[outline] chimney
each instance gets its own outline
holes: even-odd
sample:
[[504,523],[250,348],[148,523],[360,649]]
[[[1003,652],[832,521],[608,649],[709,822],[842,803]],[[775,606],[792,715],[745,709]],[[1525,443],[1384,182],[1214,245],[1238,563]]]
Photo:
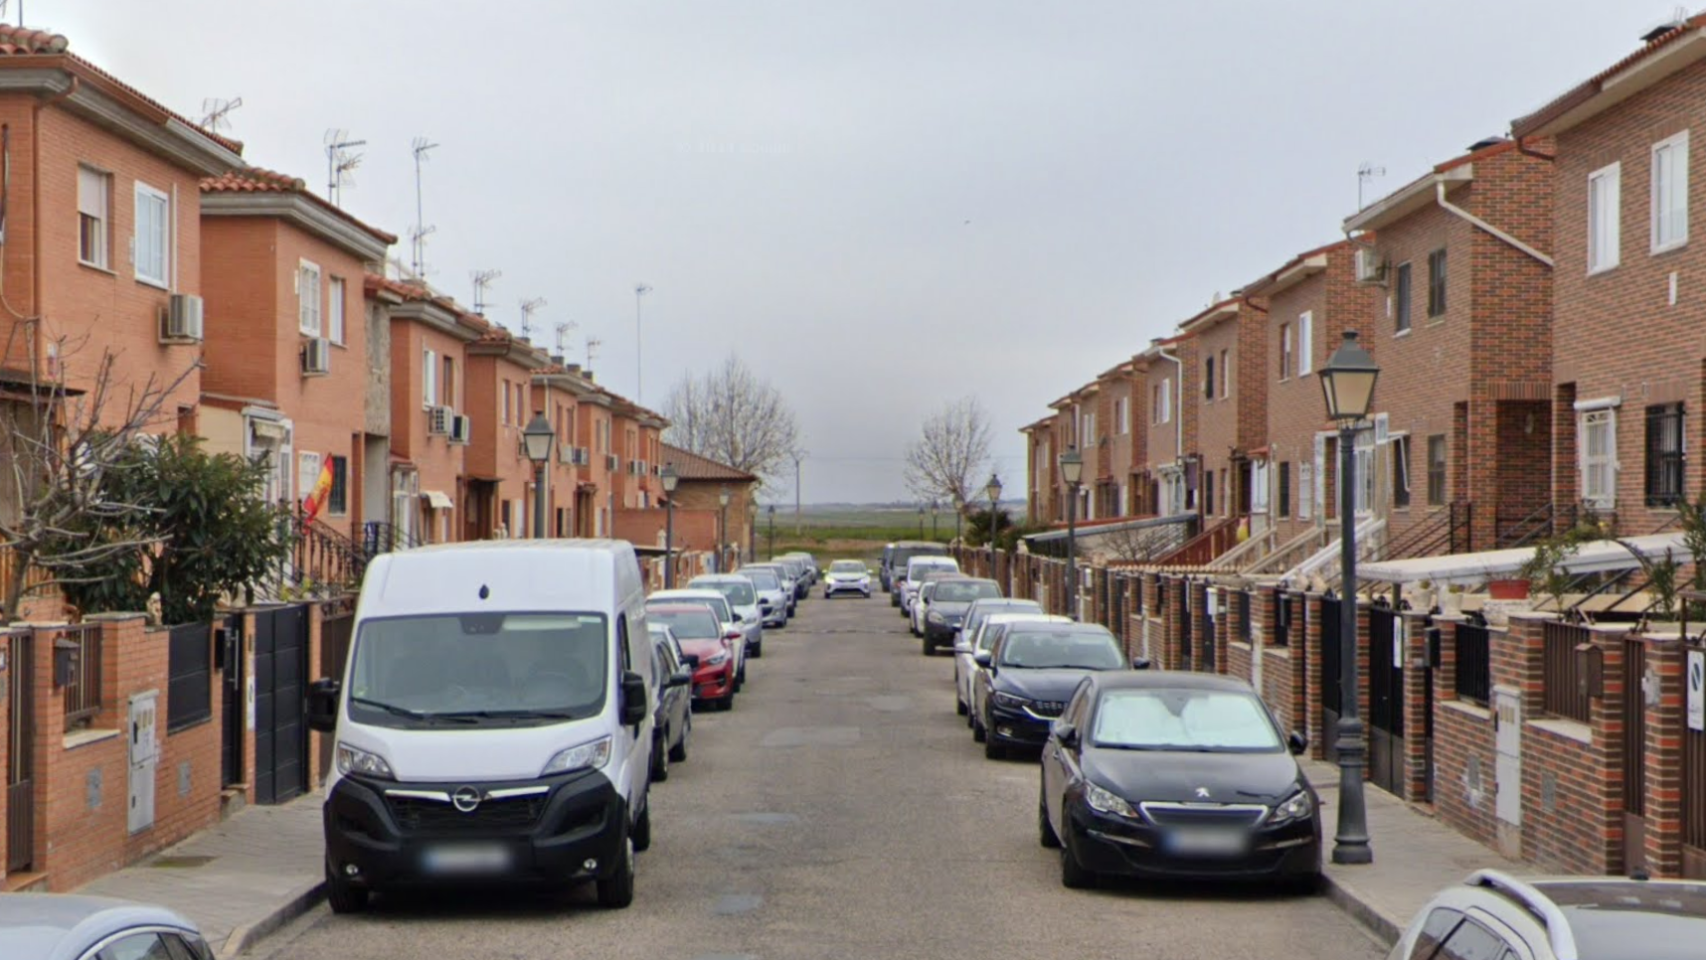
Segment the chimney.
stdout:
[[568,373],[572,375],[580,375],[581,371],[581,366],[577,363],[569,363],[566,367]]
[[1686,24],[1688,20],[1681,18],[1675,18],[1661,23],[1642,34],[1641,39],[1644,43],[1651,43],[1670,32]]
[[565,357],[561,354],[554,354],[550,356],[550,361],[554,366],[562,367],[565,362]]

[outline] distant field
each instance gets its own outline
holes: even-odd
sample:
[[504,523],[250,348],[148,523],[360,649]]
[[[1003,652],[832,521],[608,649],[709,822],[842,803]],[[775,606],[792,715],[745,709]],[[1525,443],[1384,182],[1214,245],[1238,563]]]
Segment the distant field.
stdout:
[[[955,534],[954,513],[950,510],[937,511],[933,533],[931,514],[926,510],[921,528],[916,508],[866,506],[809,506],[804,508],[799,519],[797,536],[793,509],[779,504],[774,517],[775,553],[799,550],[812,552],[819,561],[837,558],[857,558],[873,562],[879,558],[884,544],[899,540],[912,540],[921,539],[948,542]],[[757,531],[759,556],[766,556],[770,524],[769,514],[761,512]],[[1003,509],[1012,509],[1011,504],[1004,500]]]

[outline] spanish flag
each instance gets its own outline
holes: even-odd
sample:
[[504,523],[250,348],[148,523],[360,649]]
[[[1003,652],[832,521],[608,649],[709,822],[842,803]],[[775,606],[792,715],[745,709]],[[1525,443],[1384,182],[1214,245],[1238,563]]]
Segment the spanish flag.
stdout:
[[312,489],[305,495],[302,505],[306,522],[312,522],[326,503],[333,484],[333,472],[329,456],[323,463],[321,472]]

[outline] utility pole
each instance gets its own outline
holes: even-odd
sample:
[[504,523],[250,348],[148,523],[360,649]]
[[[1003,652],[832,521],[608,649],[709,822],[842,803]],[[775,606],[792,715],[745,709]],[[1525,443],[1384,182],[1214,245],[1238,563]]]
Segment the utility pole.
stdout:
[[416,137],[412,142],[412,151],[414,159],[417,209],[416,234],[414,238],[413,253],[413,271],[417,277],[425,277],[424,256],[425,237],[429,231],[424,223],[421,163],[427,158],[427,153],[439,145],[424,137]]
[[801,514],[801,462],[808,452],[801,450],[796,450],[790,454],[795,466],[795,518],[796,524],[795,535],[798,539],[803,533]]
[[641,321],[641,301],[644,295],[651,291],[653,287],[641,282],[635,285],[636,309],[636,393],[635,400],[637,404],[643,403],[643,341]]

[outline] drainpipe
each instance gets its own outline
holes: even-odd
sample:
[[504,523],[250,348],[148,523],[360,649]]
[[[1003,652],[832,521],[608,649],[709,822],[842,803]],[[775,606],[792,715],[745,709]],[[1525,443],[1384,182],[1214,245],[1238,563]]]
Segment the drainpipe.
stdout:
[[1446,182],[1440,178],[1436,183],[1436,196],[1438,207],[1470,223],[1480,229],[1550,268],[1554,266],[1553,259],[1521,241],[1448,201],[1446,194]]
[[[31,345],[32,371],[39,362],[39,356],[43,310],[40,302],[43,252],[42,231],[39,227],[41,212],[41,142],[40,116],[43,109],[62,102],[75,94],[80,89],[80,78],[73,74],[66,91],[38,100],[31,108],[31,135],[32,237],[33,253],[30,318],[35,321],[35,344]],[[109,196],[109,231],[113,203]],[[109,267],[112,254],[109,246]]]
[[1175,463],[1179,471],[1179,482],[1182,483],[1184,477],[1182,440],[1183,428],[1183,387],[1182,360],[1169,352],[1166,346],[1157,349],[1158,356],[1173,363],[1176,369],[1175,381],[1177,389],[1177,398],[1173,405],[1173,410],[1176,433],[1175,456]]

